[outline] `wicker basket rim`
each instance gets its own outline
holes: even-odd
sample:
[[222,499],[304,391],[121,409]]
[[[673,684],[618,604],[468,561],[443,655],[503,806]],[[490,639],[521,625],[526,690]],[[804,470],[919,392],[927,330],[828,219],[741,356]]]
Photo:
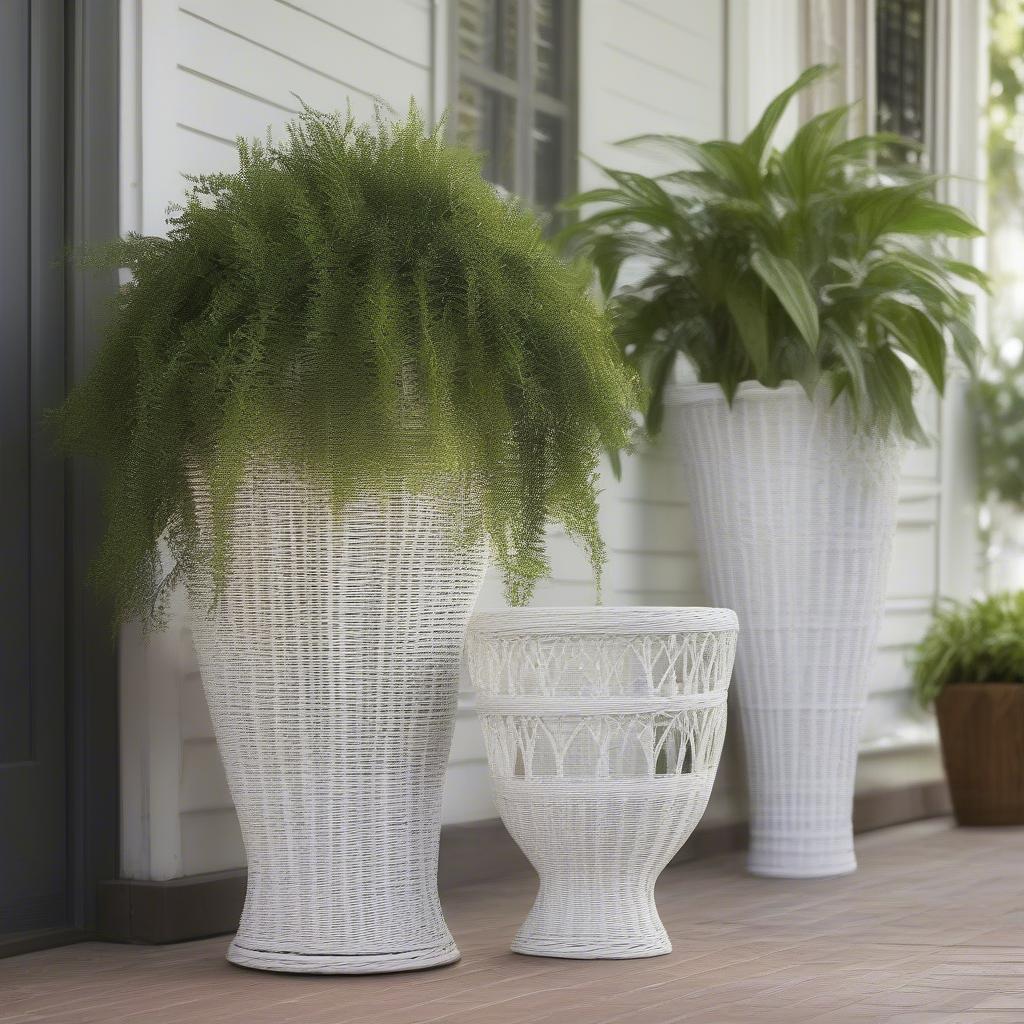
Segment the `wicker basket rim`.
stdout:
[[[726,403],[725,393],[719,383],[671,383],[665,389],[664,398],[665,404],[671,406],[692,404],[715,401]],[[800,384],[794,380],[785,380],[778,387],[769,388],[757,381],[744,381],[739,384],[735,393],[734,402],[743,399],[787,399],[797,395],[806,399],[806,394]]]
[[570,607],[530,607],[478,613],[470,620],[469,633],[479,635],[554,635],[609,634],[621,635],[666,634],[685,632],[718,632],[738,629],[738,618],[732,609],[707,607],[595,606],[574,606]]

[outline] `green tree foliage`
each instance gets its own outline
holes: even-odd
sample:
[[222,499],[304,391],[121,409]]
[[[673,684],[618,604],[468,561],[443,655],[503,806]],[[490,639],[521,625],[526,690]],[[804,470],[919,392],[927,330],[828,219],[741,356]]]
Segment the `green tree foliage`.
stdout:
[[974,391],[978,422],[981,497],[1010,502],[1024,509],[1024,362],[1017,347],[1014,336],[1024,336],[1024,325],[1020,321],[1022,274],[1019,256],[1021,238],[1024,233],[1022,173],[1024,166],[1024,7],[1019,0],[990,0],[990,36],[989,51],[990,85],[988,108],[988,221],[991,226],[989,264],[993,280],[993,300],[989,306],[990,341]]
[[923,706],[931,703],[947,684],[961,683],[1007,682],[1024,683],[1024,592],[998,594],[966,603],[950,602],[939,611],[925,636],[917,647],[914,658],[914,678],[916,693]]
[[978,437],[980,453],[980,489],[982,498],[1003,501],[1024,509],[1024,359],[1018,351],[1016,359],[997,351],[989,357],[984,373],[975,383],[974,395],[979,425]]
[[1021,185],[1021,172],[1024,165],[1024,50],[1024,15],[1020,0],[991,0],[989,56],[990,80],[988,108],[988,181],[990,208],[993,215],[1018,215],[1024,192]]
[[615,296],[616,333],[627,357],[638,366],[651,388],[648,423],[653,432],[661,425],[663,387],[680,352],[691,360],[701,381],[719,383],[730,401],[740,381],[755,380],[770,388],[795,378],[810,394],[824,376],[835,394],[847,393],[863,424],[917,438],[922,434],[913,405],[913,379],[907,363],[917,364],[940,391],[944,388],[948,345],[972,361],[978,343],[971,327],[971,301],[964,282],[984,286],[985,276],[971,266],[951,259],[939,243],[944,238],[974,237],[979,231],[960,211],[933,198],[936,179],[912,165],[883,166],[876,158],[882,149],[905,141],[887,134],[846,138],[848,107],[829,110],[805,123],[782,152],[772,148],[772,137],[792,97],[829,71],[821,66],[810,69],[768,105],[759,123],[742,142],[701,142],[677,136],[641,136],[622,144],[666,147],[686,160],[683,168],[654,178],[604,167],[611,184],[575,197],[572,208],[600,206],[561,233],[563,245],[593,258],[604,293]]
[[[547,569],[543,530],[551,518],[584,543],[597,569],[604,558],[596,522],[595,474],[600,450],[626,445],[637,400],[635,376],[622,362],[605,315],[590,297],[590,267],[562,263],[544,241],[536,218],[514,201],[501,200],[481,176],[475,155],[444,144],[440,127],[428,133],[414,108],[406,122],[369,129],[309,109],[290,125],[283,145],[239,142],[239,171],[194,178],[186,204],[172,217],[167,238],[131,236],[110,246],[99,258],[130,269],[133,278],[117,298],[95,366],[57,415],[60,437],[68,450],[98,457],[107,464],[108,529],[95,572],[99,583],[113,595],[119,616],[138,613],[159,619],[162,594],[197,563],[210,558],[219,587],[230,570],[229,510],[242,477],[254,459],[277,460],[329,489],[338,508],[358,489],[401,485],[422,493],[472,480],[483,503],[476,532],[486,531],[514,601],[524,600]],[[213,550],[202,550],[186,473],[192,458],[205,470],[215,503]],[[175,568],[160,580],[160,538],[169,540]]]

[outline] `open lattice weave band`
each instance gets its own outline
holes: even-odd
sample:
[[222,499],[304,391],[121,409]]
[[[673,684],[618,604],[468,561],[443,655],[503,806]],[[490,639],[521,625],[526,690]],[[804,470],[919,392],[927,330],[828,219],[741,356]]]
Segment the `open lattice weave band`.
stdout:
[[727,696],[737,636],[736,616],[726,609],[552,608],[515,610],[476,616],[470,625],[469,658],[499,813],[540,876],[540,894],[511,948],[520,953],[577,958],[621,958],[653,956],[672,950],[652,897],[657,876],[692,832],[706,806],[724,740]]

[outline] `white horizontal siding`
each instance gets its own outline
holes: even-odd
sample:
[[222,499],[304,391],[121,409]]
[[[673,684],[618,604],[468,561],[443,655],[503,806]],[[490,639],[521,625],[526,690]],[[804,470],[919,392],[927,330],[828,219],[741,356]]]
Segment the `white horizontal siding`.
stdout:
[[[181,173],[231,169],[235,135],[263,136],[268,124],[277,132],[304,101],[321,108],[350,109],[359,120],[370,118],[376,101],[402,111],[412,95],[431,119],[440,111],[432,93],[447,76],[433,61],[430,0],[375,0],[374,4],[312,0],[125,0],[129,34],[136,33],[140,69],[129,54],[125,67],[125,227],[160,231],[166,205],[185,190]],[[244,855],[187,631],[181,618],[160,641],[126,640],[123,782],[125,797],[126,869],[138,877],[168,877],[241,865]],[[617,149],[615,140],[651,131],[710,137],[725,133],[725,3],[664,0],[586,0],[581,4],[579,144],[583,155],[601,163],[657,174],[673,165],[664,152]],[[607,604],[697,604],[703,602],[685,484],[669,440],[625,460],[621,481],[604,474],[600,521],[608,549],[603,598]],[[883,749],[922,722],[908,694],[907,653],[927,623],[928,611],[941,580],[939,512],[943,490],[941,450],[935,446],[907,452],[888,600],[863,734],[867,750]],[[482,738],[463,677],[443,812],[446,823],[493,816]],[[556,528],[548,536],[553,576],[537,588],[535,604],[592,604],[595,593],[586,557]],[[705,824],[736,820],[745,815],[745,795],[735,735],[731,735]],[[890,761],[875,757],[862,760],[859,785],[869,788],[892,780]],[[490,572],[477,607],[504,606],[501,575]],[[920,751],[903,777],[935,777],[934,748]],[[939,403],[925,395],[921,412],[934,435],[939,431]],[[580,161],[581,188],[600,183],[600,172],[591,162]],[[443,50],[444,2],[437,8],[438,50]]]
[[[175,46],[171,88],[175,123],[172,145],[174,165],[188,174],[235,168],[235,137],[264,138],[269,128],[274,135],[300,111],[302,102],[318,109],[348,111],[359,121],[371,121],[378,109],[386,113],[405,112],[411,98],[431,118],[430,6],[405,0],[375,0],[374,5],[278,0],[247,0],[243,5],[225,0],[180,0],[175,11]],[[244,851],[194,659],[187,658],[180,684],[180,733],[181,737],[179,806],[183,873],[210,871],[244,864]]]
[[[122,229],[162,233],[167,205],[181,199],[187,186],[184,175],[235,169],[237,136],[264,138],[269,128],[275,138],[305,103],[318,109],[348,111],[360,122],[372,121],[376,110],[404,113],[413,98],[429,121],[434,120],[431,0],[374,0],[373,4],[307,0],[123,0]],[[124,871],[132,877],[164,878],[244,865],[244,850],[216,745],[184,612],[179,603],[168,631],[147,641],[128,630],[123,640],[122,688]],[[479,750],[466,753],[475,765]]]
[[379,108],[386,113],[404,112],[413,98],[429,120],[433,119],[430,0],[376,0],[372,5],[331,3],[326,0],[185,0],[148,0],[140,6],[137,1],[139,47],[142,52],[143,161],[148,205],[144,219],[146,231],[160,231],[165,204],[181,197],[186,186],[181,174],[228,170],[235,166],[234,141],[238,136],[263,139],[269,127],[274,134],[300,110],[302,102],[317,109],[348,111],[359,121],[371,121]]

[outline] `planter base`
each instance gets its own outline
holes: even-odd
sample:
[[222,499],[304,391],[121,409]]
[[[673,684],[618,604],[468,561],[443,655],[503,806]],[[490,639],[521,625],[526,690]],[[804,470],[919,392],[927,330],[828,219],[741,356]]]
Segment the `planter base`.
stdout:
[[663,929],[661,934],[642,937],[632,937],[618,941],[610,941],[605,938],[594,938],[592,942],[576,937],[530,938],[518,938],[511,944],[511,950],[518,954],[551,958],[578,959],[632,959],[656,957],[671,953],[672,945]]
[[852,826],[848,817],[845,821],[838,820],[827,830],[814,834],[773,831],[762,833],[752,827],[747,865],[749,872],[760,877],[802,879],[810,879],[845,875],[856,871],[857,865],[853,844]]
[[353,955],[305,954],[248,949],[236,941],[228,948],[227,959],[234,964],[248,968],[289,973],[318,974],[369,974],[411,971],[449,964],[459,960],[460,953],[454,942],[423,949],[392,953]]
[[[570,877],[554,877],[541,873],[541,889],[531,910],[511,945],[512,952],[528,955],[573,959],[628,959],[653,957],[671,953],[672,946],[655,905],[653,879],[646,881],[615,874],[595,879],[582,878],[574,871]],[[654,846],[649,833],[640,834]],[[568,830],[577,834],[571,825]]]
[[752,858],[748,862],[747,868],[750,873],[759,877],[786,879],[809,879],[835,877],[853,873],[857,871],[857,863],[855,858],[850,858],[830,864],[811,867],[804,869],[797,867],[780,868],[762,864]]

